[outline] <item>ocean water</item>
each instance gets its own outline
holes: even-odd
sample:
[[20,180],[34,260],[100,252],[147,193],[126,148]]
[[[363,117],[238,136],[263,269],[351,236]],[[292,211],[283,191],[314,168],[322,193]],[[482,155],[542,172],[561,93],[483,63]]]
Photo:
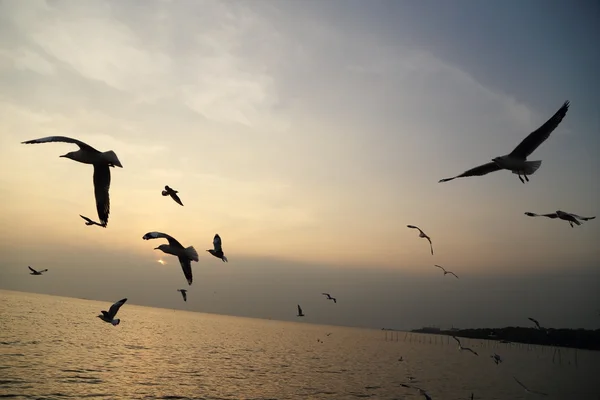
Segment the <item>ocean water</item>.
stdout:
[[[531,389],[548,393],[554,399],[600,399],[599,375],[600,353],[562,349],[559,357],[552,347],[498,344],[486,341],[463,339],[464,345],[475,349],[479,356],[459,351],[453,341],[447,337],[244,318],[143,307],[127,303],[120,309],[121,324],[116,327],[101,321],[96,315],[112,303],[7,291],[0,291],[0,397],[23,399],[82,399],[86,398],[131,399],[424,399],[418,392],[399,386],[413,377],[412,383],[425,389],[433,399],[468,399],[473,392],[475,399],[529,399],[538,397],[527,393],[512,379],[514,375]],[[505,359],[503,363],[495,365],[489,356],[495,351]]]

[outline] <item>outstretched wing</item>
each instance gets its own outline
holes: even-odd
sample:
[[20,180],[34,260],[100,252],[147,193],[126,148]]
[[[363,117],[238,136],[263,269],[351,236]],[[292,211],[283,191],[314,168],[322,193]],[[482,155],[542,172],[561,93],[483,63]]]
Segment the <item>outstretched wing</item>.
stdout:
[[542,217],[540,216],[547,217],[553,219],[557,218],[559,216],[555,213],[543,214],[538,214],[530,212],[525,212],[524,214],[531,217]]
[[322,295],[324,295],[328,297],[328,298],[331,297],[329,293],[322,293]]
[[486,175],[493,172],[497,171],[501,169],[495,162],[490,162],[485,164],[478,166],[466,171],[461,174],[454,177],[441,179],[438,183],[450,181],[454,179],[463,177],[480,176]]
[[40,272],[41,273],[49,271],[47,270],[49,269],[44,269],[38,272]]
[[596,218],[596,216],[588,217],[583,217],[572,213],[568,213],[572,216],[580,220],[585,221],[591,220]]
[[420,233],[424,233],[423,232],[419,227],[412,225],[407,225],[408,228],[416,229],[419,230]]
[[169,235],[161,232],[153,231],[154,232],[149,232],[144,235],[143,238],[145,240],[155,239],[159,238],[163,238],[167,239],[170,245],[175,247],[184,248],[178,241]]
[[108,317],[112,319],[115,317],[120,308],[127,300],[127,298],[125,298],[118,301],[111,306],[108,312]]
[[567,100],[555,114],[539,128],[528,135],[510,154],[511,157],[524,160],[543,143],[563,120],[569,108],[570,102]]
[[86,222],[93,223],[93,221],[89,218],[82,215],[79,216],[84,219]]
[[109,191],[111,180],[110,168],[109,168],[108,164],[94,164],[94,173],[93,177],[95,197],[98,216],[102,225],[106,226],[108,221],[110,210],[110,204]]
[[539,323],[536,319],[529,317],[528,318],[530,321],[534,322],[538,329],[539,327],[540,329],[540,325]]
[[431,254],[434,255],[434,252],[431,239],[427,236],[426,235],[426,239],[429,241],[430,245]]
[[434,265],[434,266],[439,268],[443,270],[445,273],[446,271],[442,266],[438,265]]
[[187,257],[178,257],[185,277],[188,283],[188,285],[192,285],[193,279],[192,273],[191,260]]
[[459,344],[460,347],[461,344],[460,340],[456,337],[454,336],[451,337]]
[[447,273],[454,275],[458,280],[458,277],[455,273],[451,272],[449,272]]
[[220,236],[217,234],[215,234],[213,241],[214,250],[218,252],[222,251],[222,242]]
[[71,138],[62,136],[50,136],[47,137],[21,142],[23,144],[34,144],[54,142],[59,142],[72,143],[78,145],[82,149],[99,153],[99,151],[85,143],[76,139]]
[[39,271],[37,271],[31,267],[29,265],[28,267],[32,272],[36,273]]
[[170,195],[174,201],[183,206],[183,204],[178,195],[174,191],[170,193]]
[[297,306],[298,310],[298,314],[301,315],[302,313],[302,309],[299,304]]

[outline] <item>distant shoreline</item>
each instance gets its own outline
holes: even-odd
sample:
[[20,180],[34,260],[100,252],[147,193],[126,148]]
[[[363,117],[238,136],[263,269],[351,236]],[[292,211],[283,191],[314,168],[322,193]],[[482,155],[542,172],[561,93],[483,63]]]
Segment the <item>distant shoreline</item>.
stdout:
[[506,327],[493,329],[488,328],[449,330],[441,330],[433,328],[424,328],[416,329],[409,331],[414,333],[443,335],[474,339],[481,339],[497,341],[504,343],[518,343],[535,345],[554,346],[586,350],[600,351],[600,329],[593,330],[581,329],[555,329],[551,328],[539,330],[539,329],[527,327]]

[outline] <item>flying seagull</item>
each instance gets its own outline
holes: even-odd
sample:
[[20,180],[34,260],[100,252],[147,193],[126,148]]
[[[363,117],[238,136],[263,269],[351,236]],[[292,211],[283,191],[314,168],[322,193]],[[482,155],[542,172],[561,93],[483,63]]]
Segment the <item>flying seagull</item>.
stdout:
[[568,221],[571,227],[574,227],[573,223],[578,226],[582,224],[578,220],[585,221],[591,220],[596,218],[595,216],[589,217],[584,217],[571,213],[565,212],[558,210],[554,213],[542,214],[538,214],[530,212],[525,212],[524,214],[531,217],[546,217],[554,219],[558,218],[562,220]]
[[506,155],[493,158],[491,162],[476,167],[454,177],[441,179],[438,183],[450,181],[457,178],[476,176],[481,176],[504,169],[508,170],[518,175],[520,180],[524,183],[529,181],[528,176],[533,174],[540,166],[542,161],[527,161],[527,157],[531,155],[543,142],[549,138],[550,134],[554,131],[564,118],[569,108],[570,102],[567,100],[561,107],[549,120],[536,130],[531,133],[510,153]]
[[177,289],[177,291],[181,292],[181,294],[183,298],[184,301],[187,302],[187,290],[183,289]]
[[321,294],[327,296],[328,301],[329,300],[333,300],[334,303],[338,303],[337,302],[336,298],[332,297],[329,293],[323,293]]
[[529,389],[515,377],[513,375],[514,380],[522,387],[523,387],[526,392],[543,396],[548,396],[548,394],[541,392],[534,391]]
[[212,255],[218,258],[222,259],[223,262],[228,262],[227,258],[224,254],[222,248],[222,244],[220,236],[216,233],[213,240],[213,245],[214,249],[205,250],[208,252]]
[[144,240],[147,240],[159,238],[164,238],[168,240],[169,244],[162,244],[153,250],[160,250],[165,253],[177,256],[179,260],[186,279],[189,285],[192,285],[192,274],[191,261],[199,262],[198,254],[192,245],[186,248],[175,239],[167,234],[155,231],[146,233],[143,237]]
[[302,309],[299,304],[297,305],[298,311],[297,317],[298,315],[298,317],[302,317],[305,316]]
[[182,206],[184,206],[183,205],[180,199],[177,194],[179,192],[175,190],[174,190],[167,185],[166,187],[165,185],[165,190],[162,191],[162,196],[170,196],[174,201]]
[[80,217],[84,219],[87,222],[84,224],[90,226],[95,225],[100,226],[106,228],[106,225],[104,225],[95,221],[94,221],[87,217],[86,216],[80,215]]
[[38,271],[34,269],[30,266],[28,266],[29,270],[31,271],[30,275],[42,275],[43,273],[48,271],[48,269],[46,269]]
[[500,356],[496,353],[493,354],[495,355],[490,355],[490,356],[496,364],[497,365],[503,361]]
[[426,400],[433,400],[425,390],[416,386],[409,385],[407,384],[401,383],[399,384],[403,387],[417,390],[419,393],[420,394],[424,396]]
[[458,276],[454,273],[450,271],[446,271],[442,266],[438,265],[434,265],[434,266],[439,268],[443,270],[444,272],[444,277],[447,274],[449,274],[454,275],[458,280]]
[[120,323],[120,319],[116,319],[114,318],[122,305],[127,301],[127,298],[124,298],[113,304],[110,308],[108,312],[104,310],[100,312],[103,313],[97,316],[97,317],[101,319],[105,322],[110,323],[114,326],[118,325]]
[[100,222],[103,226],[107,226],[110,210],[110,206],[109,189],[111,180],[111,176],[109,167],[123,167],[114,151],[110,150],[105,152],[101,152],[81,141],[67,137],[61,136],[52,136],[23,142],[21,144],[31,144],[55,142],[61,142],[77,144],[80,150],[70,152],[59,157],[65,157],[84,164],[92,164],[94,168],[93,180],[97,211]]
[[459,346],[459,350],[463,351],[468,351],[472,353],[477,356],[478,356],[478,353],[471,349],[472,348],[464,347],[462,346],[460,341],[457,337],[453,336],[451,337],[457,342]]
[[422,231],[421,229],[416,226],[412,225],[407,225],[408,228],[416,229],[420,231],[419,236],[421,238],[425,238],[429,241],[430,245],[431,252],[432,256],[434,253],[431,240],[429,236]]

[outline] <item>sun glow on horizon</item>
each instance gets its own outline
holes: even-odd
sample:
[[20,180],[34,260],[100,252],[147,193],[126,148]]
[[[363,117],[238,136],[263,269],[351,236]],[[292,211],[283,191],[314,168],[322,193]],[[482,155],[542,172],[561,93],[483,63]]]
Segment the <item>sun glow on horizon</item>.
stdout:
[[164,260],[160,259],[156,261],[162,265],[165,265],[166,263]]

